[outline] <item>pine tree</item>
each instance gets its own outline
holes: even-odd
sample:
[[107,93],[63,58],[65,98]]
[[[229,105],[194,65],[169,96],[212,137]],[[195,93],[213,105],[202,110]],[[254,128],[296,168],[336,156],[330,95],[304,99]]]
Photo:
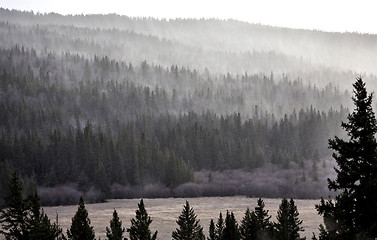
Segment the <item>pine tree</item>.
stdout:
[[207,240],[217,240],[216,233],[216,229],[213,219],[210,220],[209,233],[209,238],[208,236]]
[[48,217],[40,207],[40,199],[36,189],[27,199],[23,199],[22,194],[22,186],[18,177],[14,172],[9,184],[10,194],[5,199],[8,209],[0,211],[0,220],[2,227],[1,234],[5,235],[6,239],[18,239],[41,240],[45,240],[66,239],[62,233],[62,230],[57,223],[51,224],[51,223]]
[[263,230],[267,230],[271,225],[270,218],[271,220],[271,216],[268,215],[269,210],[264,210],[265,205],[263,200],[260,197],[257,201],[257,205],[254,212],[255,213],[257,222],[259,229]]
[[218,220],[216,224],[216,228],[215,233],[218,240],[220,240],[224,239],[223,236],[225,225],[224,218],[223,220],[222,214],[220,211]]
[[103,199],[110,196],[110,185],[108,180],[107,173],[104,166],[103,162],[99,162],[95,172],[95,178],[94,176],[95,182],[95,186],[104,194]]
[[[3,196],[5,196],[9,195],[9,186],[10,180],[12,177],[12,173],[15,171],[8,160],[2,160],[4,161],[0,161],[0,206],[6,205],[5,204],[3,198]],[[5,141],[2,139],[0,139],[0,149],[5,149],[4,145],[6,145],[1,141]],[[0,158],[5,158],[5,156],[2,156],[1,152],[0,154]],[[1,138],[4,138],[4,136],[1,136]]]
[[312,163],[312,180],[316,182],[319,180],[318,173],[318,167],[317,162],[313,160]]
[[289,204],[287,200],[287,199],[284,198],[281,203],[279,207],[279,209],[277,213],[277,217],[278,223],[275,224],[275,231],[274,235],[277,240],[285,240],[290,238],[288,238],[289,236],[289,219],[288,221],[289,215]]
[[54,224],[55,230],[56,228],[56,233],[55,240],[67,240],[67,239],[63,233],[63,229],[60,227],[58,218],[58,214],[56,214],[56,220]]
[[274,224],[275,226],[274,236],[276,240],[301,240],[300,236],[299,231],[303,231],[303,228],[299,226],[302,224],[302,220],[299,220],[298,216],[299,214],[296,206],[292,198],[290,201],[284,198],[281,203],[279,207],[277,218],[278,222]]
[[254,212],[256,217],[257,229],[258,229],[257,234],[258,239],[261,239],[268,238],[272,231],[272,223],[270,222],[271,216],[268,215],[268,210],[264,210],[265,205],[263,200],[260,197],[257,202],[257,205]]
[[192,207],[190,207],[189,203],[187,200],[185,204],[181,214],[176,222],[179,226],[172,234],[172,238],[176,240],[202,240],[206,239],[203,233],[203,228],[200,226],[199,222],[200,221],[195,218],[197,217]]
[[354,95],[352,98],[355,105],[354,111],[348,115],[348,122],[343,122],[341,125],[349,135],[347,141],[338,137],[329,140],[329,146],[334,150],[333,157],[336,161],[338,166],[335,170],[338,177],[334,180],[329,180],[328,186],[330,190],[338,191],[339,193],[334,200],[325,201],[322,199],[320,204],[316,206],[318,213],[324,217],[325,227],[321,227],[320,239],[340,239],[373,239],[377,237],[377,174],[377,144],[375,136],[377,132],[377,122],[372,107],[372,102],[373,94],[368,95],[365,84],[360,76],[353,85],[354,89]]
[[110,221],[110,228],[106,227],[106,235],[109,240],[123,240],[123,235],[125,231],[125,228],[122,227],[122,221],[119,220],[119,217],[117,212],[114,208],[113,217]]
[[4,235],[6,239],[10,239],[25,240],[29,239],[29,233],[27,225],[28,209],[27,202],[23,199],[22,192],[22,185],[16,173],[14,172],[10,180],[9,187],[9,195],[3,198],[8,208],[1,210],[0,215],[0,222],[1,226],[0,233]]
[[40,207],[40,199],[36,190],[28,199],[29,205],[29,215],[27,219],[27,223],[29,231],[29,240],[45,240],[66,239],[62,233],[62,229],[56,223],[52,224],[48,217]]
[[296,240],[302,239],[306,239],[304,238],[300,238],[300,234],[299,233],[300,231],[304,231],[302,226],[301,225],[303,221],[299,219],[299,213],[296,205],[293,199],[290,199],[289,204],[289,222],[291,230],[290,239],[298,239]]
[[92,226],[90,226],[90,220],[88,216],[88,213],[85,207],[83,198],[81,197],[80,197],[78,209],[75,215],[72,219],[72,223],[70,228],[71,229],[67,230],[68,239],[75,240],[91,240],[95,239],[95,234]]
[[240,229],[240,235],[242,240],[256,239],[258,230],[257,222],[255,213],[250,211],[248,207],[243,218],[241,222]]
[[232,211],[230,214],[228,210],[227,213],[225,220],[225,226],[223,232],[223,236],[222,240],[238,240],[240,239],[240,235],[237,222]]
[[141,199],[139,204],[138,205],[138,210],[136,210],[136,214],[135,218],[131,219],[131,227],[126,230],[130,233],[129,234],[130,240],[155,240],[157,237],[157,230],[151,237],[151,232],[149,228],[149,226],[152,222],[152,220],[148,215],[147,211],[146,211],[144,206],[143,199]]
[[223,235],[225,226],[225,224],[224,220],[222,216],[222,214],[220,211],[219,216],[219,217],[216,224],[214,223],[213,219],[211,219],[209,229],[209,236],[208,240],[220,240],[224,239]]

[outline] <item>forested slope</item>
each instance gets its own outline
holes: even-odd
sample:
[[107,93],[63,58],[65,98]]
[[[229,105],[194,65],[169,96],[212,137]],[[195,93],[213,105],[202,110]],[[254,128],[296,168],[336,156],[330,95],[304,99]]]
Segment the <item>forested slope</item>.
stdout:
[[[356,73],[318,65],[285,53],[257,51],[250,53],[235,49],[224,52],[223,47],[203,42],[206,37],[198,36],[198,42],[191,44],[169,34],[178,34],[178,21],[195,32],[196,20],[163,21],[150,19],[133,19],[113,15],[99,16],[63,16],[54,14],[42,15],[1,9],[0,26],[0,160],[1,192],[5,194],[10,171],[14,169],[22,176],[26,186],[54,187],[69,186],[78,191],[96,194],[92,201],[111,197],[117,186],[143,186],[156,183],[172,189],[184,183],[195,181],[194,172],[203,170],[222,171],[229,169],[243,169],[247,171],[271,164],[286,169],[293,167],[304,169],[310,159],[315,170],[320,158],[328,157],[327,139],[339,134],[340,122],[345,119],[351,99],[349,92],[337,84],[341,81],[352,82]],[[205,20],[217,33],[219,26],[232,24],[239,27],[244,23]],[[152,23],[150,33],[156,35],[148,35],[145,21]],[[373,74],[366,78],[372,81],[376,79]],[[370,38],[356,35],[364,41]]]

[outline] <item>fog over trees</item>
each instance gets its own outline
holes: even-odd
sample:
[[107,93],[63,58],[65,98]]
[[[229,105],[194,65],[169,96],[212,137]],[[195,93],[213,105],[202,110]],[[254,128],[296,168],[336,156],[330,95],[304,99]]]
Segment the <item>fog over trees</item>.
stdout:
[[[328,149],[327,140],[335,135],[343,137],[340,125],[352,108],[351,83],[360,73],[372,89],[376,87],[377,40],[375,35],[296,30],[249,24],[232,20],[194,20],[190,19],[162,20],[111,15],[88,15],[66,16],[55,14],[37,14],[0,8],[0,142],[0,192],[6,195],[11,174],[14,169],[23,180],[25,194],[30,194],[38,185],[42,204],[59,204],[76,203],[79,196],[84,195],[87,201],[100,201],[110,197],[181,196],[211,196],[239,194],[261,197],[319,197],[327,194],[325,178],[334,173],[329,170],[335,165],[328,160],[331,153]],[[271,176],[269,185],[255,185],[257,179],[266,171]],[[270,189],[280,179],[279,189],[268,192],[261,189]],[[230,183],[220,190],[218,186],[221,181]],[[235,190],[236,183],[244,183],[243,188]]]

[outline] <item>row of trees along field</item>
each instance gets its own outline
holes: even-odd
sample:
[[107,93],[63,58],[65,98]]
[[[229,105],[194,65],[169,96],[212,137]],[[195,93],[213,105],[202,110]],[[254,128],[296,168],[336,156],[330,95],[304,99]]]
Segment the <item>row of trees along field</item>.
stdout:
[[[90,223],[89,215],[85,207],[83,197],[80,198],[77,213],[73,216],[71,225],[67,232],[67,238],[59,226],[57,219],[53,224],[40,206],[38,193],[36,191],[25,200],[22,195],[22,185],[17,175],[13,173],[10,185],[10,194],[5,198],[8,208],[0,211],[0,222],[2,226],[0,230],[0,234],[5,235],[6,239],[29,240],[62,240],[66,239],[77,240],[95,240],[95,234],[94,230]],[[236,240],[259,239],[294,240],[304,239],[300,235],[302,221],[298,218],[299,214],[297,208],[293,199],[289,200],[283,199],[279,207],[276,223],[271,221],[262,199],[259,199],[254,211],[247,209],[243,218],[239,226],[232,212],[226,212],[225,220],[220,212],[216,225],[213,220],[210,221],[209,234],[208,240]],[[172,239],[177,240],[205,240],[204,231],[200,224],[200,221],[187,200],[176,222],[178,226],[172,233]],[[127,230],[131,240],[156,240],[158,232],[152,233],[149,227],[152,221],[145,208],[143,200],[141,200],[136,211],[136,216],[131,221],[131,225]],[[123,240],[126,230],[123,226],[116,210],[114,208],[113,217],[110,221],[110,227],[106,227],[106,237],[110,240]]]
[[[17,46],[10,49],[0,49],[0,109],[2,113],[0,119],[0,170],[3,180],[0,189],[4,194],[9,178],[9,172],[13,169],[20,173],[30,186],[36,185],[50,187],[76,182],[82,191],[94,187],[101,192],[99,200],[111,196],[110,186],[115,183],[123,185],[139,185],[155,182],[171,187],[193,180],[193,171],[204,169],[218,170],[242,168],[251,169],[267,163],[277,164],[286,168],[292,163],[302,165],[304,160],[329,155],[325,139],[339,133],[339,124],[349,111],[341,105],[349,94],[342,93],[330,85],[324,89],[304,85],[300,80],[289,81],[288,77],[275,81],[273,74],[269,76],[250,75],[214,77],[210,74],[204,75],[186,68],[179,69],[175,66],[166,69],[143,62],[138,66],[112,60],[107,57],[88,58],[67,53],[59,55],[52,52],[37,54],[35,50]],[[325,102],[338,103],[339,109],[331,108],[325,110]],[[310,101],[313,106],[303,108]]]

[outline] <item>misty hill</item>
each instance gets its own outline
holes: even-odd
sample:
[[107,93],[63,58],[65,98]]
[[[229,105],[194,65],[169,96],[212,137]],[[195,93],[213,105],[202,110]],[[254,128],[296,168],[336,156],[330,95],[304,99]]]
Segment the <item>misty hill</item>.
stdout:
[[[346,116],[351,105],[351,94],[346,90],[356,75],[357,65],[349,70],[347,61],[334,68],[331,62],[334,56],[348,56],[353,39],[361,42],[360,48],[374,47],[368,41],[373,35],[327,33],[282,29],[233,21],[207,20],[164,20],[133,18],[114,15],[63,16],[56,14],[44,15],[0,9],[0,174],[0,192],[5,194],[10,171],[16,170],[24,180],[26,192],[37,185],[46,189],[45,194],[65,188],[67,193],[57,200],[52,195],[49,204],[65,203],[76,200],[66,198],[71,193],[88,195],[87,199],[96,201],[113,196],[137,196],[129,193],[155,183],[164,190],[164,196],[185,195],[184,190],[193,186],[202,188],[203,173],[214,172],[223,179],[223,171],[257,172],[261,168],[272,165],[274,176],[301,175],[288,177],[284,188],[294,187],[295,197],[316,197],[298,189],[324,186],[325,182],[317,178],[329,174],[325,160],[330,154],[327,145],[327,139],[341,134],[339,125]],[[300,37],[309,44],[325,45],[321,51],[315,51],[318,56],[336,41],[344,41],[344,48],[337,46],[327,58],[324,54],[319,62],[304,52],[298,43],[297,49],[289,45]],[[260,189],[245,186],[240,194],[260,194]],[[203,195],[213,191],[220,195],[232,194],[221,192],[212,184]],[[373,74],[366,77],[369,82],[377,82]],[[275,42],[281,38],[281,46]],[[364,67],[370,66],[359,62]]]
[[[12,11],[1,9],[0,19],[3,23],[2,30],[3,35],[2,45],[8,47],[17,43],[26,47],[32,47],[37,50],[68,51],[89,55],[107,55],[114,59],[138,63],[145,60],[166,67],[176,65],[198,70],[202,72],[207,68],[213,73],[229,73],[238,74],[246,72],[252,74],[261,72],[266,73],[273,71],[276,75],[291,74],[293,78],[300,77],[306,82],[323,86],[330,83],[350,88],[351,84],[344,79],[353,79],[352,74],[376,74],[377,39],[376,35],[371,35],[352,33],[329,33],[317,31],[297,30],[252,24],[231,20],[225,21],[213,19],[205,20],[182,19],[170,20],[159,20],[151,18],[130,18],[125,16],[111,15],[86,15],[64,16],[57,14],[35,14],[28,12]],[[376,82],[367,78],[371,83]]]

